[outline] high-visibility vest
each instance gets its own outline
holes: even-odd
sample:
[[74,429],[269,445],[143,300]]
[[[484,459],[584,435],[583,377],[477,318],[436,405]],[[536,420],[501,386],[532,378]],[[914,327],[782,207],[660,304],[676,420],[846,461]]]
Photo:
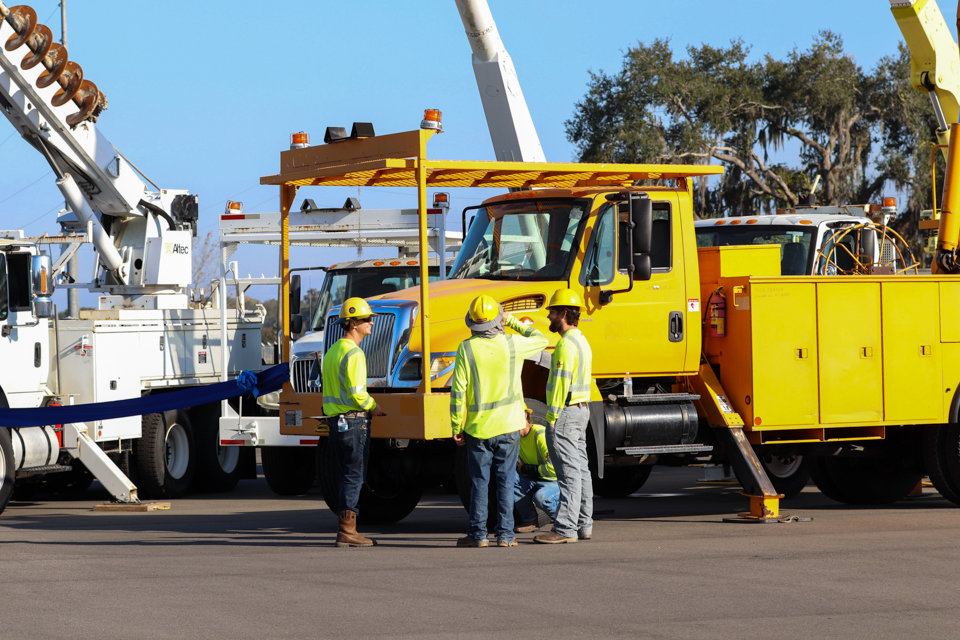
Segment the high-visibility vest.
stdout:
[[557,476],[550,458],[545,436],[545,427],[534,424],[527,436],[521,437],[519,457],[522,464],[535,465],[539,476],[545,480],[556,480]]
[[507,325],[521,335],[500,334],[491,339],[474,336],[462,342],[457,351],[451,385],[451,425],[454,434],[464,431],[474,437],[484,439],[520,430],[524,423],[523,396],[520,373],[525,359],[543,350],[549,342],[536,328],[524,325],[512,317]]
[[363,351],[352,341],[346,338],[340,338],[327,352],[322,361],[323,409],[325,415],[332,416],[352,411],[368,411],[376,407],[376,402],[369,395],[366,388],[367,376],[366,360]]
[[547,401],[547,422],[551,425],[555,423],[562,409],[569,405],[590,401],[592,377],[592,350],[584,335],[578,328],[574,327],[569,330],[558,342],[554,351],[546,389]]

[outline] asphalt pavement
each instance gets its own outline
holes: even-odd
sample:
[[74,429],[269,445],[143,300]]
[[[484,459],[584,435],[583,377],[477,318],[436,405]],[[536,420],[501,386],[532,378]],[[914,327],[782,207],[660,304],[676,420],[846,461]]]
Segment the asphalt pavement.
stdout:
[[620,500],[597,499],[594,540],[562,545],[534,545],[531,534],[521,534],[517,548],[460,549],[454,543],[466,530],[466,515],[456,497],[438,491],[427,494],[412,515],[396,525],[360,529],[380,542],[376,548],[334,548],[336,521],[316,491],[297,499],[275,496],[262,479],[245,481],[232,493],[195,496],[173,501],[171,510],[145,513],[104,513],[91,510],[108,497],[94,488],[75,501],[39,495],[33,502],[12,503],[0,517],[0,595],[5,606],[0,622],[0,638],[156,639],[385,638],[515,638],[532,640],[566,638],[960,638],[960,511],[927,487],[923,495],[883,508],[853,508],[832,502],[811,485],[781,508],[814,521],[771,525],[728,524],[721,520],[748,507],[737,486],[699,486],[700,469],[657,469],[639,493]]

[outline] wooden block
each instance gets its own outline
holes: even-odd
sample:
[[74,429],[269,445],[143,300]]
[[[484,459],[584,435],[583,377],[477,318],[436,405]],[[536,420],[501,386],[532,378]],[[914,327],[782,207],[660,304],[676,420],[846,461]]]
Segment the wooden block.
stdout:
[[168,510],[172,507],[170,502],[156,502],[152,503],[105,503],[94,506],[94,511],[113,512],[144,512],[162,510]]

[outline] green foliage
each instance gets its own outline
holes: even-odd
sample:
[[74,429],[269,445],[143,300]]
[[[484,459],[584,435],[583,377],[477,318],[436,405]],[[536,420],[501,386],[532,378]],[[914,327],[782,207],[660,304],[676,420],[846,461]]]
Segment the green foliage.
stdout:
[[[909,52],[902,44],[897,54],[883,58],[872,71],[866,73],[844,49],[840,36],[824,30],[805,51],[795,49],[782,61],[768,55],[758,62],[748,61],[749,49],[740,39],[725,47],[688,47],[686,59],[675,58],[667,40],[658,39],[649,44],[640,43],[626,52],[621,70],[615,74],[592,73],[586,94],[566,124],[568,138],[575,144],[580,162],[672,163],[699,164],[720,161],[726,168],[724,176],[710,184],[706,178],[697,180],[695,191],[697,211],[703,216],[756,214],[799,204],[819,176],[818,202],[825,204],[874,203],[890,188],[907,192],[906,221],[930,203],[929,158],[935,124],[926,95],[909,86]],[[795,156],[795,161],[770,162],[772,152],[780,159]]]

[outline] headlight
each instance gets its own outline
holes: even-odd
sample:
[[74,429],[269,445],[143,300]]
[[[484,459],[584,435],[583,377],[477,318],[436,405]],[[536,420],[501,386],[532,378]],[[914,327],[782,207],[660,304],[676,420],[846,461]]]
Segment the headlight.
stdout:
[[440,374],[445,372],[455,364],[455,355],[445,355],[433,358],[430,369],[430,374],[432,379],[437,378]]

